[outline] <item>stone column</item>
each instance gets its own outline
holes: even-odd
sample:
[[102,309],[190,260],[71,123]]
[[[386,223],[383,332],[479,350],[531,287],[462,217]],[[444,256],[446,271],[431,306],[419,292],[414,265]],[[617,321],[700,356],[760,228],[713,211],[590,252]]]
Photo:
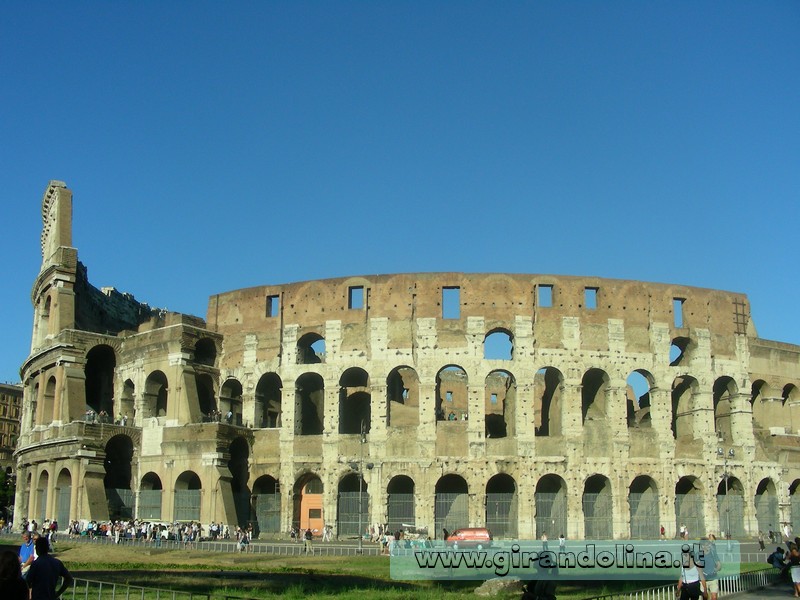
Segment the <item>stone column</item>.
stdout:
[[479,385],[475,384],[469,384],[467,389],[468,397],[468,422],[467,426],[468,446],[468,450],[470,458],[479,458],[485,456],[486,452],[485,443],[485,386],[483,383]]

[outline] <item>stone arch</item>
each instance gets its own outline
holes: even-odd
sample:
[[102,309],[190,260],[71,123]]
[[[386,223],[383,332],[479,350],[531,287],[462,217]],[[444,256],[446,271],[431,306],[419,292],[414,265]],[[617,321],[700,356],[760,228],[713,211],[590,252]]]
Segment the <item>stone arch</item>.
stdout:
[[253,483],[253,504],[258,531],[262,533],[277,533],[281,532],[281,493],[279,480],[269,475],[262,475]]
[[745,536],[744,523],[745,506],[744,495],[744,487],[738,478],[731,476],[723,477],[717,487],[718,528],[723,533],[725,538],[741,538]]
[[437,421],[467,420],[469,413],[468,384],[468,377],[466,372],[462,367],[455,365],[448,365],[439,370],[436,376],[436,409]]
[[451,533],[457,529],[469,526],[469,491],[467,481],[459,474],[447,474],[440,477],[435,486],[435,531],[437,536],[446,537],[444,531]]
[[704,516],[704,490],[699,479],[693,475],[686,475],[679,479],[675,487],[675,531],[681,531],[682,525],[689,533],[689,537],[698,538],[707,532]]
[[595,474],[585,479],[582,502],[584,521],[584,538],[595,540],[613,539],[613,492],[611,482],[605,475]]
[[357,367],[353,367],[344,371],[339,380],[339,434],[364,434],[370,432],[371,404],[371,396],[369,375],[365,370]]
[[782,407],[782,403],[771,402],[772,398],[778,399],[776,394],[770,393],[770,385],[765,381],[760,379],[752,382],[751,387],[750,402],[751,406],[753,426],[754,430],[765,430],[772,426],[777,426]]
[[538,370],[534,378],[535,426],[535,436],[562,436],[563,404],[563,392],[564,378],[562,373],[554,367],[546,367]]
[[133,423],[129,421],[129,415],[134,415],[135,409],[135,385],[131,379],[126,379],[123,385],[120,401],[120,419],[124,420],[124,425],[133,425]]
[[151,471],[147,473],[141,478],[139,496],[137,508],[138,519],[146,520],[162,520],[162,503],[163,487],[161,479],[157,474]]
[[514,351],[513,334],[508,330],[504,328],[495,328],[487,333],[483,342],[483,347],[484,359],[489,360],[512,360]]
[[416,528],[415,505],[415,483],[413,479],[406,475],[396,475],[389,482],[387,486],[387,521],[389,529],[393,531],[400,529]]
[[114,378],[114,373],[116,365],[116,354],[112,347],[104,344],[100,344],[90,349],[86,355],[85,374],[85,399],[87,407],[95,412],[100,418],[100,422],[113,422]]
[[517,534],[518,513],[517,486],[515,479],[511,475],[504,473],[498,473],[488,480],[486,486],[485,523],[496,538],[515,538]]
[[682,376],[676,378],[673,383],[672,390],[672,428],[673,436],[676,440],[683,438],[695,438],[694,423],[694,417],[696,410],[694,399],[698,386],[697,380],[689,376]]
[[649,475],[640,475],[633,480],[629,487],[628,499],[630,511],[630,535],[632,539],[658,539],[660,532],[659,492],[655,481]]
[[243,388],[241,383],[238,379],[232,378],[225,380],[220,389],[219,408],[223,421],[230,424],[242,427]]
[[308,528],[321,530],[324,525],[323,504],[323,495],[324,489],[322,480],[315,473],[305,473],[295,481],[293,495],[293,525],[302,531]]
[[248,441],[241,435],[233,439],[228,448],[229,459],[228,468],[231,474],[231,489],[233,494],[237,520],[237,524],[243,528],[247,527],[252,518],[250,505],[251,499],[250,490],[248,486],[249,476],[249,465],[250,447]]
[[213,367],[215,363],[217,354],[217,349],[214,340],[207,338],[201,338],[195,343],[194,350],[194,358],[195,362],[204,365]]
[[50,518],[47,513],[48,504],[49,474],[48,470],[44,469],[38,474],[36,494],[36,506],[33,514],[38,516],[40,525]]
[[323,336],[315,332],[304,334],[297,342],[297,364],[319,364],[325,362],[326,349],[325,340]]
[[135,509],[135,497],[131,488],[132,466],[134,447],[132,439],[128,435],[120,434],[110,438],[105,446],[105,459],[104,464],[105,470],[104,485],[108,507],[109,518],[113,520],[126,520],[134,517]]
[[732,420],[731,416],[735,407],[736,397],[738,393],[738,389],[733,379],[728,376],[724,376],[717,379],[714,384],[713,389],[714,425],[718,440],[730,443],[733,439],[732,434]]
[[70,521],[71,502],[72,490],[72,476],[69,468],[62,468],[57,477],[55,490],[56,500],[55,519],[58,523],[60,529],[66,529]]
[[200,411],[204,422],[211,422],[217,420],[216,416],[217,410],[215,388],[213,379],[208,373],[195,374],[195,380]]
[[628,377],[626,381],[627,417],[628,428],[650,428],[652,424],[650,408],[651,404],[651,397],[650,392],[654,382],[653,376],[647,371],[643,369],[635,369]]
[[582,421],[585,426],[588,421],[600,421],[605,422],[607,418],[607,404],[608,400],[607,395],[609,380],[607,373],[601,369],[595,368],[591,368],[584,375],[582,379],[581,389],[582,407]]
[[545,535],[550,539],[554,539],[562,533],[566,534],[568,527],[567,484],[561,476],[554,474],[546,474],[538,480],[534,494],[536,533],[537,539]]
[[324,382],[321,376],[315,373],[304,373],[296,380],[295,407],[295,435],[322,435],[324,428],[324,407],[325,401]]
[[513,437],[515,434],[517,385],[514,377],[510,372],[503,370],[495,370],[488,374],[485,381],[485,433],[487,438],[496,438]]
[[143,417],[166,417],[168,406],[168,380],[165,374],[161,370],[156,370],[149,374],[145,383],[145,388],[143,406]]
[[778,506],[778,500],[775,482],[768,477],[761,480],[757,486],[754,499],[754,503],[758,530],[763,532],[776,531],[780,531],[780,524]]
[[338,483],[337,510],[337,533],[340,538],[362,536],[365,528],[369,523],[369,514],[368,510],[369,500],[369,491],[367,483],[363,478],[362,474],[350,472],[344,475]]
[[415,369],[405,365],[394,368],[387,377],[388,425],[399,428],[419,426],[419,378]]
[[174,490],[174,513],[173,520],[178,522],[193,521],[199,521],[201,514],[201,506],[202,484],[200,477],[193,471],[187,470],[180,474],[176,480]]
[[271,372],[262,375],[256,387],[255,397],[256,405],[256,413],[255,422],[257,427],[264,428],[280,428],[282,424],[282,389],[283,385],[280,376],[276,373]]

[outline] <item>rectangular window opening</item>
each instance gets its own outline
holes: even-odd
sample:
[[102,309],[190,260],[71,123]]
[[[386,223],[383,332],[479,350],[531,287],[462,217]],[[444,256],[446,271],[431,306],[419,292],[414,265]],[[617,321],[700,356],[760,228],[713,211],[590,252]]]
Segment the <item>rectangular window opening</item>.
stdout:
[[553,285],[538,285],[538,291],[537,289],[538,299],[538,306],[544,308],[548,307],[552,307],[553,297]]
[[363,309],[364,305],[364,286],[351,286],[348,290],[348,309]]
[[681,328],[684,326],[683,319],[683,306],[686,299],[680,298],[673,298],[673,307],[674,327]]
[[453,392],[451,391],[446,391],[446,401],[448,402],[452,402],[453,400]]
[[598,288],[588,287],[584,291],[584,305],[586,309],[597,309],[597,300]]
[[497,395],[496,393],[492,393],[491,396],[491,404],[496,405],[497,403]]
[[318,519],[322,518],[322,509],[320,508],[310,508],[308,514],[309,519]]
[[266,303],[266,317],[270,318],[278,316],[280,308],[280,300],[278,295],[271,295],[267,296]]
[[444,287],[442,291],[442,319],[460,319],[460,287]]

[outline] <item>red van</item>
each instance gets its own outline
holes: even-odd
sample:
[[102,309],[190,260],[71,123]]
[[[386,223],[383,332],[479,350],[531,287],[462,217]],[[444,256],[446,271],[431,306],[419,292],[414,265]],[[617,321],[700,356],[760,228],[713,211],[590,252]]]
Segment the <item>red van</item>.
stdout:
[[462,528],[454,531],[446,538],[446,543],[454,548],[475,548],[479,549],[487,548],[491,545],[493,537],[489,529],[485,528]]

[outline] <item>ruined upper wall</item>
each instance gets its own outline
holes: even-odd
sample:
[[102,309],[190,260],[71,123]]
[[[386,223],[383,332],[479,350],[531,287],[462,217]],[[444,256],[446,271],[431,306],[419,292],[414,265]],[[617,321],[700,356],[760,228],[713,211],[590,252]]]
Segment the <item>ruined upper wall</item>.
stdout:
[[[436,318],[440,344],[457,346],[462,344],[468,321],[471,317],[482,317],[486,332],[501,328],[514,332],[516,317],[532,318],[534,339],[543,347],[560,347],[563,317],[571,317],[579,320],[582,348],[601,350],[609,348],[609,320],[623,323],[626,349],[630,352],[650,352],[649,330],[654,322],[670,327],[672,337],[689,337],[692,329],[709,330],[713,355],[735,357],[735,336],[753,333],[748,299],[744,294],[684,286],[586,277],[509,274],[420,273],[352,277],[256,287],[228,292],[210,298],[207,323],[232,341],[243,334],[259,334],[261,346],[277,347],[283,325],[299,325],[299,335],[312,331],[323,333],[325,321],[341,321],[343,331],[353,330],[356,341],[360,329],[366,337],[369,319],[383,318],[389,321],[389,347],[408,347],[413,333],[409,324],[421,318]],[[458,288],[459,314],[455,319],[443,318],[443,292],[445,288]],[[363,288],[363,307],[350,308],[352,288]],[[539,292],[546,287],[551,293],[550,306],[543,306]],[[682,300],[681,323],[676,323],[674,308],[676,298]],[[270,316],[269,297],[278,298],[277,311]],[[592,300],[592,308],[586,305],[587,299]]]

